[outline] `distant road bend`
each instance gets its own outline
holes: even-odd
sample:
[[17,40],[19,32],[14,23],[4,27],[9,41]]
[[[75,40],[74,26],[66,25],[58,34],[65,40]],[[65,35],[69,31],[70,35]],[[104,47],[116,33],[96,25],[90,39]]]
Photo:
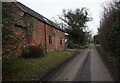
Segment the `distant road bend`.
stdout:
[[90,47],[86,49],[83,50],[72,59],[69,61],[62,65],[57,69],[53,72],[46,76],[43,80],[44,81],[113,81],[113,80],[108,71],[108,70],[101,59],[96,49],[94,44],[90,44]]

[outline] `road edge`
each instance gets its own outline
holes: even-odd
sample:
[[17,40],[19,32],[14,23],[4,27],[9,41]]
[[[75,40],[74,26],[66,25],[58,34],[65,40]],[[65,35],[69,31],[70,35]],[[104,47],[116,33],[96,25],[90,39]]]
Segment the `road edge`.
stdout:
[[106,57],[102,57],[105,55],[102,55],[102,54],[99,50],[95,44],[95,47],[98,52],[100,57],[107,69],[113,80],[114,81],[118,81],[118,79],[114,76],[113,72],[113,68],[112,70],[109,63],[105,58]]
[[[43,76],[44,77],[40,79],[40,81],[44,81],[44,78],[48,77],[46,76],[58,69],[62,66],[63,66],[73,59],[79,54],[81,54],[81,51],[78,51],[81,49],[76,49],[75,52],[72,57],[67,58],[67,59],[62,62],[61,63],[61,64],[55,66],[57,67],[52,68],[47,74]],[[88,50],[90,48],[86,48],[83,50],[87,49]],[[84,60],[83,59],[83,61],[84,61]]]

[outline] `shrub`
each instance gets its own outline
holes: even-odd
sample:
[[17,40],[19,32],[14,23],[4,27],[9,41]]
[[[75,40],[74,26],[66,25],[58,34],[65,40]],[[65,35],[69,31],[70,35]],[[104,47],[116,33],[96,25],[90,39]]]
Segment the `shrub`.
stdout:
[[80,45],[79,44],[75,44],[71,42],[68,42],[68,48],[72,49],[75,48],[80,48]]
[[[116,6],[118,5],[111,5],[107,8],[105,8],[104,12],[102,13],[104,13],[101,21],[101,25],[99,31],[99,36],[100,42],[103,48],[108,51],[112,53],[113,55],[118,57],[119,55],[120,57],[120,42],[119,44],[120,40],[120,11],[118,7]],[[120,3],[117,4],[120,5]]]
[[44,53],[43,49],[39,47],[35,46],[31,46],[23,48],[22,52],[22,56],[27,58],[38,57],[43,55]]

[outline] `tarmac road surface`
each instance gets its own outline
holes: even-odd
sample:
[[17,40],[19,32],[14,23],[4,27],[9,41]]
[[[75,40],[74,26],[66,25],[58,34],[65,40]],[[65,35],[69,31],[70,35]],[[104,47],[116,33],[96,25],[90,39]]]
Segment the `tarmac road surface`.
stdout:
[[91,48],[90,51],[91,58],[90,63],[90,67],[91,77],[91,81],[113,81],[113,80],[108,71],[108,70],[101,59],[96,49],[94,44],[91,44],[90,47]]
[[98,53],[96,49],[94,44],[90,44],[89,48],[85,49],[81,51],[79,49],[79,53],[69,61],[64,64],[60,66],[55,70],[46,76],[43,80],[44,81],[113,81],[113,80],[109,73],[107,68],[105,66]]

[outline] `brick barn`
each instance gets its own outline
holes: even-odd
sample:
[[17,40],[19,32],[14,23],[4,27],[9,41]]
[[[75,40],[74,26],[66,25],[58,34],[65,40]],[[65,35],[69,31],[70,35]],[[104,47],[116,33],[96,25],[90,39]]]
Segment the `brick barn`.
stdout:
[[[26,46],[32,45],[36,46],[40,45],[44,50],[44,52],[48,52],[60,50],[64,50],[65,48],[65,37],[64,30],[59,27],[53,22],[40,14],[29,8],[22,4],[23,3],[17,2],[12,2],[13,5],[11,6],[15,11],[15,15],[17,16],[16,21],[14,25],[15,29],[15,33],[16,33],[22,37],[23,37],[23,41],[22,39],[20,46],[21,45],[18,49],[22,48]],[[33,27],[33,31],[30,38],[28,38],[25,34],[27,33],[26,30],[27,27],[26,26],[27,23],[29,22],[32,21],[32,25],[31,23],[30,28],[31,26]]]

